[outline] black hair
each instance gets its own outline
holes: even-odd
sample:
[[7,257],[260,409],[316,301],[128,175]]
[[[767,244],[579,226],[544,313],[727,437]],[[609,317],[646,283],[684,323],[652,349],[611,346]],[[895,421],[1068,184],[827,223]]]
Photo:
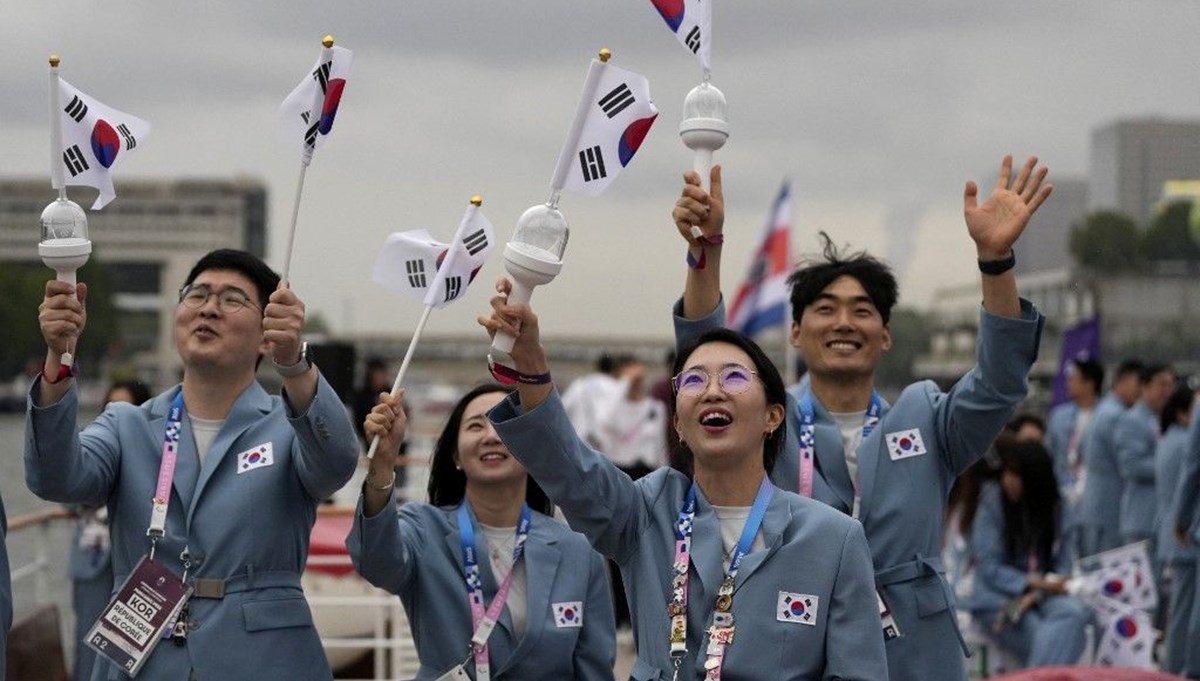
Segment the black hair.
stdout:
[[241,274],[251,281],[255,285],[260,312],[265,308],[271,293],[275,291],[280,281],[280,276],[256,256],[245,251],[230,249],[218,249],[210,252],[201,258],[193,267],[184,282],[184,286],[190,285],[202,272],[215,270],[232,271]]
[[1172,368],[1169,364],[1156,363],[1144,364],[1139,373],[1139,382],[1143,385],[1147,385],[1158,375],[1165,372],[1173,372]]
[[1120,363],[1117,368],[1114,377],[1114,383],[1119,381],[1130,374],[1137,374],[1140,381],[1140,376],[1144,369],[1144,364],[1139,360],[1131,358],[1127,358]]
[[1059,539],[1059,525],[1062,515],[1062,501],[1051,457],[1042,443],[1011,441],[997,448],[1002,470],[1014,473],[1020,477],[1022,485],[1022,498],[1014,503],[1001,491],[1002,510],[1005,524],[1004,531],[1005,548],[1009,558],[1022,563],[1029,554],[1037,556],[1042,571],[1052,570],[1055,546]]
[[[451,412],[433,450],[427,489],[430,503],[436,506],[456,506],[464,499],[467,479],[463,471],[456,468],[455,459],[457,454],[458,438],[465,411],[469,403],[481,395],[497,392],[507,394],[514,392],[512,388],[490,383],[477,386],[466,393],[457,403]],[[532,478],[527,476],[526,503],[533,510],[549,515],[554,511],[546,494]]]
[[[711,343],[723,342],[736,346],[745,352],[751,359],[758,377],[763,383],[767,405],[777,404],[783,406],[786,415],[787,396],[785,385],[777,369],[761,348],[750,338],[736,331],[724,328],[715,328],[704,333],[678,353],[672,368],[672,376],[678,375],[684,368],[684,364],[699,347]],[[774,432],[763,441],[763,467],[769,474],[782,450],[786,437],[786,417]],[[691,475],[692,462],[690,452],[685,449],[686,454],[676,467],[686,474]]]
[[790,297],[793,321],[800,322],[805,309],[816,300],[825,289],[841,276],[849,276],[861,284],[876,309],[880,314],[885,325],[889,323],[891,311],[898,299],[898,287],[896,279],[890,267],[882,261],[862,251],[845,254],[841,254],[828,235],[823,231],[818,234],[823,242],[822,258],[810,261],[789,275],[787,282],[791,290]]
[[1160,433],[1165,433],[1169,427],[1176,424],[1180,416],[1191,411],[1196,393],[1183,382],[1172,394],[1164,405],[1160,418]]
[[1024,425],[1033,425],[1045,434],[1046,430],[1046,425],[1043,419],[1033,414],[1025,413],[1016,416],[1006,424],[1005,428],[1014,434],[1019,432]]
[[1099,394],[1102,388],[1105,372],[1103,366],[1098,361],[1077,359],[1072,361],[1073,365],[1082,379],[1092,384],[1094,393]]
[[151,393],[147,385],[136,379],[115,381],[111,384],[104,398],[105,403],[111,402],[113,393],[118,390],[123,389],[128,391],[132,399],[132,404],[136,405],[140,405],[147,401],[151,398]]
[[596,360],[596,371],[603,374],[612,375],[615,371],[616,368],[615,361],[612,355],[604,350]]

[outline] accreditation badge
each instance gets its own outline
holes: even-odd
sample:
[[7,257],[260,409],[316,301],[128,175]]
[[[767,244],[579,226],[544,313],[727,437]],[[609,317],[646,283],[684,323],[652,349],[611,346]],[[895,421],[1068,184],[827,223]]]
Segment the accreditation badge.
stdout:
[[434,681],[471,681],[462,664],[456,664],[453,668],[444,674],[436,678]]
[[136,675],[162,636],[168,622],[173,621],[192,592],[192,588],[162,564],[143,557],[89,631],[84,641],[101,656],[110,661],[131,677]]

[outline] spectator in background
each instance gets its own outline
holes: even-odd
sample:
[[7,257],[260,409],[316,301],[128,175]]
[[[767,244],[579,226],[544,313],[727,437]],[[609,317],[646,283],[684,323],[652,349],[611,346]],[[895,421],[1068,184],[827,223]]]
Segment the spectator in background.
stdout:
[[1025,413],[1017,416],[1006,425],[1006,429],[1012,433],[1015,441],[1044,443],[1046,436],[1046,425],[1042,419],[1032,414]]
[[666,412],[666,421],[663,434],[666,448],[668,465],[682,471],[686,474],[690,474],[690,469],[684,468],[691,459],[685,453],[674,428],[675,411],[671,372],[676,358],[674,349],[667,351],[664,360],[665,375],[650,388],[650,395],[664,404]]
[[1054,459],[1059,485],[1070,508],[1077,504],[1083,492],[1085,477],[1085,469],[1081,446],[1083,438],[1099,398],[1103,383],[1104,369],[1098,362],[1090,360],[1073,360],[1067,367],[1066,389],[1069,401],[1054,407],[1048,415],[1047,446]]
[[1021,656],[1029,667],[1071,664],[1079,660],[1086,646],[1086,628],[1093,616],[1085,603],[1067,594],[1065,584],[1074,557],[1065,538],[1069,526],[1049,454],[1039,442],[1016,442],[996,448],[1002,464],[999,481],[984,485],[968,542],[975,567],[974,588],[965,605],[984,627],[989,627],[999,642]]
[[[77,510],[78,520],[69,555],[69,570],[73,585],[72,599],[75,616],[75,653],[73,675],[74,681],[85,681],[91,677],[95,653],[85,642],[87,632],[99,617],[112,595],[114,584],[107,506],[93,507],[79,506]],[[116,401],[139,405],[150,399],[151,393],[146,385],[137,380],[115,381],[108,390],[104,400],[105,406]]]
[[1126,544],[1144,540],[1149,543],[1149,556],[1155,557],[1155,523],[1158,507],[1155,491],[1155,454],[1160,434],[1160,420],[1163,409],[1176,387],[1176,375],[1170,366],[1158,364],[1145,367],[1141,375],[1141,396],[1137,403],[1118,418],[1114,432],[1114,437],[1122,483],[1122,495],[1120,499],[1120,539]]
[[1143,368],[1142,362],[1128,358],[1118,366],[1110,392],[1097,405],[1084,437],[1082,454],[1085,468],[1085,487],[1079,503],[1079,552],[1082,557],[1120,546],[1120,500],[1123,486],[1118,463],[1114,433],[1119,416],[1139,401],[1141,391],[1140,374]]
[[596,400],[596,419],[592,426],[592,433],[597,442],[597,448],[632,479],[637,480],[667,463],[667,454],[662,435],[668,424],[666,410],[662,403],[646,395],[646,364],[629,356],[619,361],[618,380],[618,391],[607,400]]
[[580,377],[571,383],[562,394],[562,401],[570,421],[580,438],[593,447],[597,447],[598,440],[595,434],[595,426],[598,416],[598,404],[610,401],[619,393],[620,387],[617,381],[618,362],[608,353],[604,351],[597,360],[595,372]]
[[[363,443],[363,453],[369,448],[371,438],[367,437],[362,427],[367,416],[379,400],[381,393],[387,393],[391,391],[393,380],[388,364],[380,357],[370,357],[366,363],[362,387],[355,394],[353,406],[354,425]],[[394,488],[396,494],[401,496],[407,482],[407,442],[402,442],[400,455],[396,460],[396,482]]]
[[1186,386],[1179,386],[1166,403],[1159,418],[1163,434],[1156,451],[1156,494],[1158,501],[1158,533],[1157,558],[1162,569],[1159,585],[1160,596],[1169,593],[1166,623],[1166,652],[1161,662],[1162,670],[1175,674],[1185,674],[1190,653],[1195,671],[1200,671],[1200,630],[1189,630],[1196,601],[1197,571],[1197,547],[1179,544],[1172,535],[1173,519],[1179,506],[1180,482],[1183,465],[1187,455],[1188,428],[1192,420],[1195,392]]

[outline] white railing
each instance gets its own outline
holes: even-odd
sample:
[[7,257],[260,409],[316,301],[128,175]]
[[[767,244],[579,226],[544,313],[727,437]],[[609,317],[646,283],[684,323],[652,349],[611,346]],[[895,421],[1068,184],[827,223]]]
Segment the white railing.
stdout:
[[13,563],[13,556],[9,555],[11,580],[14,586],[27,579],[33,578],[35,604],[40,605],[49,602],[48,579],[50,564],[48,547],[50,546],[50,526],[57,522],[74,518],[76,514],[64,508],[50,508],[44,510],[15,516],[9,519],[8,528],[9,536],[17,532],[31,531],[36,532],[36,539],[34,543],[34,556],[30,562],[20,565]]

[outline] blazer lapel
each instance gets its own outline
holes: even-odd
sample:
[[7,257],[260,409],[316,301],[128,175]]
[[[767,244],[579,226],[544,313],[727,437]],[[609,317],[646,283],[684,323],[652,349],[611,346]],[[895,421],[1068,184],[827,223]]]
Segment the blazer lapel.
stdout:
[[[207,485],[237,439],[247,430],[271,411],[271,401],[269,396],[257,381],[253,381],[238,398],[213,442],[200,467],[197,485],[189,506],[188,517],[189,526],[199,500]],[[276,456],[286,456],[287,452],[277,452]],[[190,441],[195,452],[195,445],[193,436]],[[190,425],[184,427],[190,430]]]
[[739,568],[735,586],[735,593],[782,545],[783,533],[791,519],[791,512],[786,501],[777,489],[769,504],[760,529],[763,537],[765,549],[760,551],[750,553],[743,557]]
[[[177,446],[176,467],[172,482],[181,508],[187,510],[191,504],[199,471],[199,462],[197,457],[194,438],[188,419],[184,418],[181,424],[180,438]],[[160,466],[168,415],[171,403],[182,387],[175,390],[156,398],[151,408],[152,418],[149,422],[149,435],[153,443],[151,451],[155,451],[159,454]]]
[[821,475],[837,497],[847,509],[852,508],[853,500],[853,484],[850,478],[840,431],[828,412],[813,395],[812,401],[814,408],[816,463]]
[[690,551],[692,555],[691,561],[701,584],[701,589],[695,593],[689,592],[689,602],[697,602],[701,594],[710,590],[715,594],[724,576],[724,555],[719,522],[714,511],[701,490],[697,489],[697,500]]
[[[523,560],[526,578],[526,625],[524,634],[508,659],[502,663],[497,673],[501,674],[521,661],[531,651],[536,649],[550,608],[550,599],[561,558],[561,552],[556,545],[557,541],[545,528],[544,523],[557,521],[535,516],[530,535],[525,547]],[[506,607],[502,620],[507,622],[511,634],[511,617]],[[589,616],[585,610],[584,618]]]

